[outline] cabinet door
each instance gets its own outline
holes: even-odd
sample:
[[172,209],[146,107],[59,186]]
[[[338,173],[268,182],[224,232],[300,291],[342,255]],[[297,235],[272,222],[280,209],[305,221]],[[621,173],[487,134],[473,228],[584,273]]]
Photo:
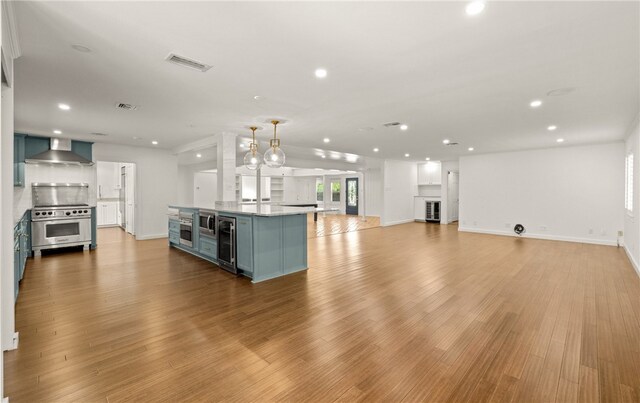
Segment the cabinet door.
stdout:
[[238,216],[236,220],[237,234],[236,233],[237,251],[237,267],[248,272],[253,272],[253,263],[252,222],[251,217],[243,216]]
[[109,202],[111,203],[106,203],[105,210],[105,225],[116,225],[117,223],[117,204],[114,202]]
[[429,179],[427,171],[427,164],[419,164],[418,167],[418,184],[427,184],[429,180]]

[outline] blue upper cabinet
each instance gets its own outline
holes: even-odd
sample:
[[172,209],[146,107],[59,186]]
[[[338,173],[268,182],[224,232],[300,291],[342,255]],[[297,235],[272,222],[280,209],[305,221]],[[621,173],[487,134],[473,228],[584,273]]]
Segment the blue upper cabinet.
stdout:
[[30,158],[37,154],[47,151],[50,147],[50,138],[46,137],[26,136],[25,139],[25,158]]
[[14,160],[13,169],[14,177],[14,186],[19,187],[24,187],[25,177],[25,145],[26,135],[22,134],[14,134]]
[[89,142],[72,140],[72,152],[92,161],[92,147],[93,143]]

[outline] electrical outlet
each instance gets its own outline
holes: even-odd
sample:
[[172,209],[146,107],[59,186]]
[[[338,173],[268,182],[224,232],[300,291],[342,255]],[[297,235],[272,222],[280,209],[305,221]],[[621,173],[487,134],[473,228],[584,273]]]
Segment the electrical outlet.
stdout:
[[618,237],[622,237],[624,235],[623,231],[619,230],[617,234],[618,234]]
[[591,227],[588,231],[588,233],[589,235],[593,235],[594,231]]

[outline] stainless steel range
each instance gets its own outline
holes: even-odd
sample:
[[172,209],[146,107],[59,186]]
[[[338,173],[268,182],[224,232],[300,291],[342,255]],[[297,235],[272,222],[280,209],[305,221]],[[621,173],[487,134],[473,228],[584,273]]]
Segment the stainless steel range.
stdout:
[[82,183],[32,183],[32,190],[34,207],[32,211],[32,248],[36,256],[40,255],[42,250],[81,245],[88,251],[91,241],[91,221],[92,211],[88,203],[88,184]]

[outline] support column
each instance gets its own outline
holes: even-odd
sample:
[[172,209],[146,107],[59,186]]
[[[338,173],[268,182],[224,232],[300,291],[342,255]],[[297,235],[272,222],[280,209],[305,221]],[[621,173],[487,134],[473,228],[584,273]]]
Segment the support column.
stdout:
[[217,153],[217,198],[216,202],[225,205],[236,203],[236,134],[226,132],[216,135]]

